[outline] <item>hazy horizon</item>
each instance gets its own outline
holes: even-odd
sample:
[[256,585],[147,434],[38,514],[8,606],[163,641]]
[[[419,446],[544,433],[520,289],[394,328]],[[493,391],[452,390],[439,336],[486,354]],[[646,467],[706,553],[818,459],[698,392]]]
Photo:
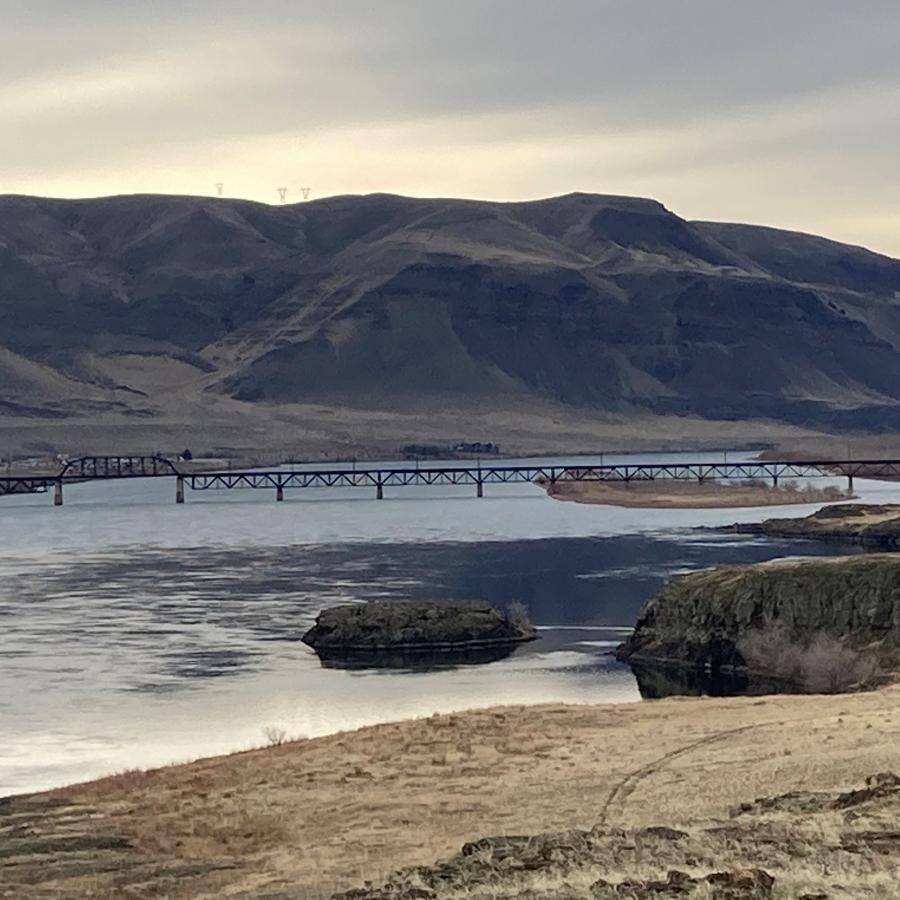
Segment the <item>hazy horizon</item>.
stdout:
[[[251,197],[224,196],[201,194],[176,194],[151,192],[101,194],[70,197],[55,195],[0,193],[0,197],[15,197],[44,200],[83,201],[124,198],[157,197],[176,197],[247,202],[271,207],[294,206],[349,197],[393,196],[423,200],[498,203],[527,203],[559,199],[567,194],[515,198],[488,198],[463,196],[413,195],[375,190],[370,192],[354,194],[347,193],[316,197],[311,196],[305,201],[272,202]],[[636,199],[656,200],[672,212],[688,221],[746,225],[805,234],[858,247],[893,258],[900,258],[900,243],[895,254],[858,242],[838,238],[826,232],[787,228],[769,223],[682,216],[677,209],[671,209],[663,198],[632,195],[615,195],[581,191],[572,191],[568,194],[586,194],[594,196],[620,196]]]

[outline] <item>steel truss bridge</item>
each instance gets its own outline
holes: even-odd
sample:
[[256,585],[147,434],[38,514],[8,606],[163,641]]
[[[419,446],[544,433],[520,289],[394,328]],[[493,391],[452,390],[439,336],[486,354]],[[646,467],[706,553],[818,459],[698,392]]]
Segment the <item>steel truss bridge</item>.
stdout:
[[44,493],[53,487],[57,504],[62,506],[62,485],[67,482],[74,483],[87,481],[168,476],[180,478],[181,474],[171,460],[156,455],[152,456],[87,456],[65,461],[58,473],[26,476],[0,476],[0,495]]
[[286,489],[372,487],[378,500],[383,498],[385,488],[419,485],[430,486],[467,485],[475,488],[477,497],[483,496],[485,485],[525,483],[550,484],[562,481],[597,481],[623,483],[669,480],[705,482],[719,480],[767,480],[777,485],[779,481],[841,476],[846,477],[851,488],[855,477],[900,479],[900,460],[842,460],[649,463],[615,463],[602,465],[476,464],[415,467],[387,465],[369,468],[321,468],[189,472],[162,456],[90,456],[67,461],[55,475],[0,476],[0,495],[46,492],[52,487],[56,504],[62,506],[62,490],[65,483],[118,479],[167,477],[176,479],[176,502],[184,502],[186,485],[196,491],[243,489],[273,490],[280,501]]
[[200,473],[189,476],[192,490],[241,489],[272,489],[282,496],[285,489],[325,487],[374,487],[380,500],[386,487],[464,485],[474,486],[478,496],[483,496],[483,485],[521,483],[551,484],[561,481],[597,481],[623,483],[670,480],[703,482],[717,480],[768,480],[777,485],[782,478],[786,480],[845,476],[851,485],[854,477],[900,477],[900,460],[780,461],[722,462],[584,465],[486,465],[358,468],[348,469],[245,471]]

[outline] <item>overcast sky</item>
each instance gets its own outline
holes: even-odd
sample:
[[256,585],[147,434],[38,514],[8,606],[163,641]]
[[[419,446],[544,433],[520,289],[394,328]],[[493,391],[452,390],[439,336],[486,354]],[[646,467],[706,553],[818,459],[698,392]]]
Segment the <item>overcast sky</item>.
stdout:
[[900,9],[897,0],[413,0],[274,0],[195,2],[160,0],[0,0],[0,193],[78,196],[140,192],[212,194],[222,181],[225,194],[278,203],[277,187],[289,187],[288,200],[337,194],[385,191],[416,195],[522,199],[579,191],[653,196],[684,217],[759,223],[816,232],[900,256]]

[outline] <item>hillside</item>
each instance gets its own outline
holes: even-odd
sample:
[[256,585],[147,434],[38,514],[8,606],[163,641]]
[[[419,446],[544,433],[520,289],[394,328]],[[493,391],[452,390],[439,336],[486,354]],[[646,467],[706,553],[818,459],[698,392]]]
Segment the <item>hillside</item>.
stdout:
[[[106,438],[135,429],[157,440],[167,422],[217,426],[223,434],[240,419],[262,432],[279,416],[338,435],[322,418],[335,408],[414,416],[422,409],[535,410],[546,425],[556,416],[624,422],[678,416],[685,434],[693,422],[763,420],[817,430],[900,431],[900,261],[820,238],[752,226],[686,222],[652,200],[577,194],[542,201],[511,203],[416,199],[384,195],[334,198],[282,207],[215,198],[138,196],[71,201],[0,196],[0,415],[4,426],[57,435],[59,423],[105,427]],[[401,429],[405,438],[427,437],[428,428],[408,422]]]

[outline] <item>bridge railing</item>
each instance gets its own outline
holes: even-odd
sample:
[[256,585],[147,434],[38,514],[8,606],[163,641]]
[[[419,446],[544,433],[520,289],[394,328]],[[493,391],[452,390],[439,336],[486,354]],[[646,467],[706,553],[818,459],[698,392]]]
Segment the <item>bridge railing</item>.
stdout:
[[151,456],[85,456],[66,461],[59,475],[62,479],[108,479],[177,476],[181,474],[172,461],[162,456],[155,455]]
[[63,482],[173,476],[176,480],[176,501],[183,504],[185,484],[198,491],[221,489],[274,489],[279,500],[284,499],[284,490],[290,488],[375,487],[377,498],[382,498],[385,487],[417,485],[474,485],[480,498],[485,485],[524,483],[551,484],[561,481],[601,481],[623,483],[642,481],[671,480],[703,482],[709,480],[768,480],[777,485],[780,479],[846,477],[851,488],[855,477],[900,479],[900,460],[775,460],[630,463],[610,463],[598,465],[551,465],[515,464],[427,466],[391,466],[318,469],[236,470],[182,473],[170,459],[157,455],[135,456],[85,456],[66,461],[59,474],[0,478],[0,495],[45,491],[53,485],[56,505],[62,505]]
[[375,487],[419,485],[470,485],[528,483],[546,484],[561,481],[602,481],[622,483],[661,480],[697,481],[718,480],[770,480],[777,484],[780,479],[869,476],[874,477],[900,477],[900,460],[863,460],[859,461],[770,461],[621,464],[549,466],[543,465],[524,465],[393,467],[339,469],[257,470],[196,473],[187,477],[193,490],[337,487]]

